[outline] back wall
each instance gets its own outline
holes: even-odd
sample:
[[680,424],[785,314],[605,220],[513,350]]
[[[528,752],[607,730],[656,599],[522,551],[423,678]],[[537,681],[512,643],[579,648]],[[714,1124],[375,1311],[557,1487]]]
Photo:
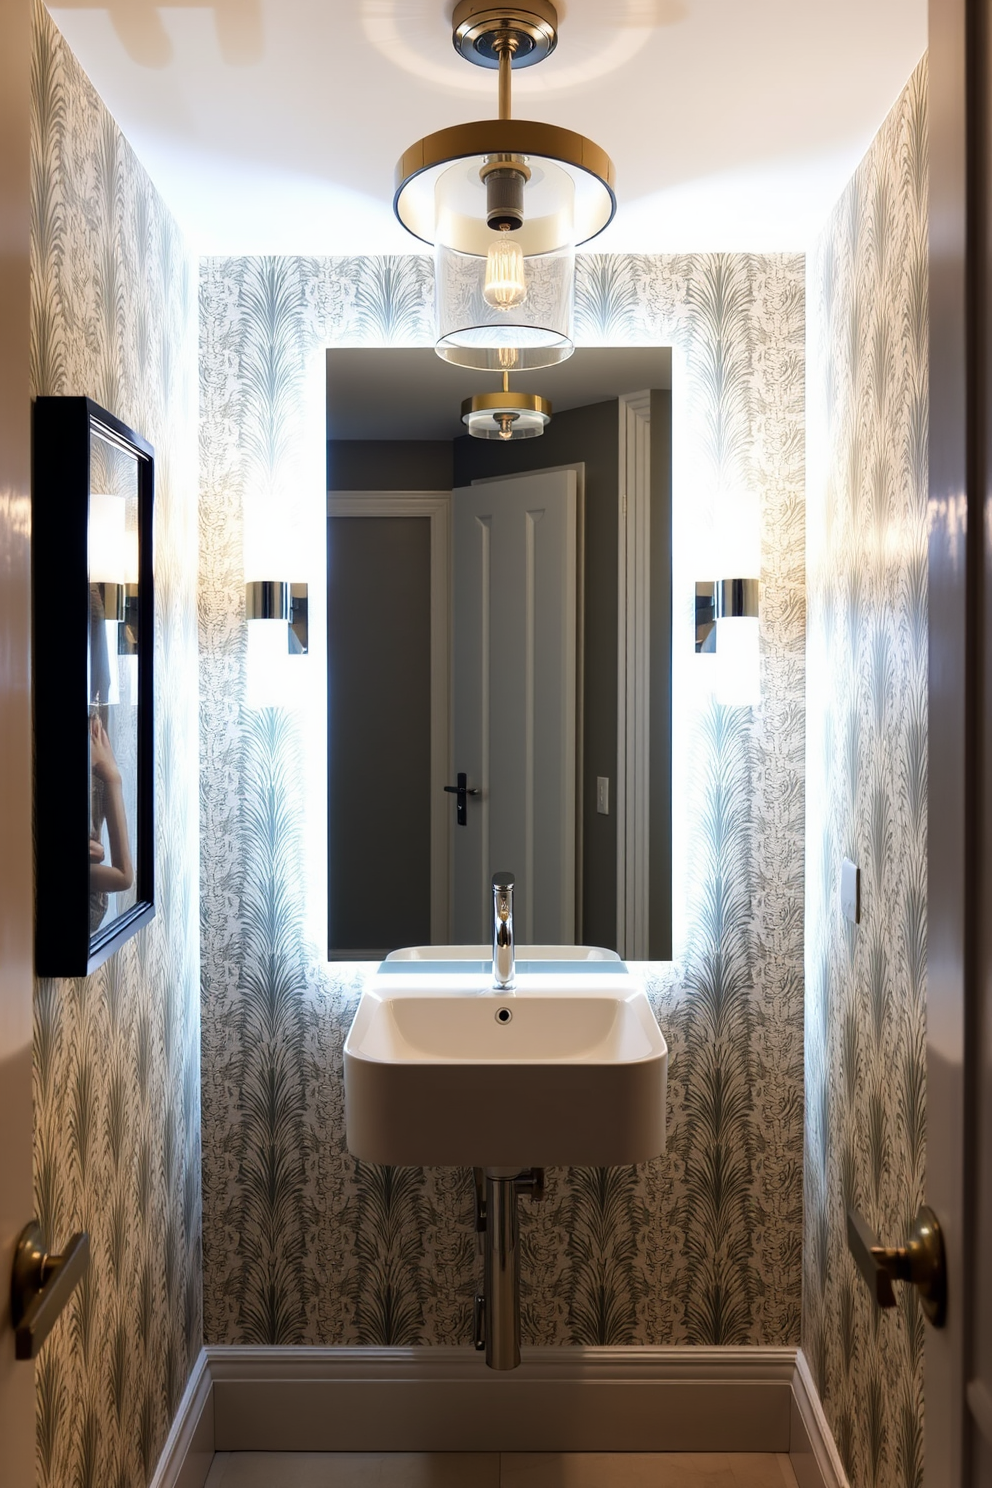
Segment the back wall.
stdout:
[[[804,262],[799,256],[578,257],[578,343],[673,345],[675,960],[646,966],[655,1007],[671,1048],[668,1156],[635,1169],[552,1171],[547,1202],[524,1210],[524,1340],[545,1343],[786,1343],[799,1341],[802,1206],[804,454]],[[431,344],[431,262],[415,258],[207,259],[201,273],[201,830],[205,1337],[212,1343],[468,1344],[478,1272],[469,1171],[373,1168],[345,1151],[340,1049],[359,994],[361,968],[324,962],[324,634],[325,346]],[[715,707],[693,650],[694,586],[714,536],[716,513],[749,491],[759,498],[763,544],[762,703],[753,710]],[[282,563],[310,584],[312,654],[294,660],[298,707],[248,708],[244,578],[258,562]]]

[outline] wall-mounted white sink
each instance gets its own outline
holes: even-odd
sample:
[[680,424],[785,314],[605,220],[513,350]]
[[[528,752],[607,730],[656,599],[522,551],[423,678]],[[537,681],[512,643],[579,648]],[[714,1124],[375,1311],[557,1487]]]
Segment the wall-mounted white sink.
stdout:
[[[407,947],[395,950],[385,958],[386,962],[413,961],[492,960],[492,943],[461,945],[427,945]],[[518,961],[604,961],[620,962],[620,958],[615,951],[599,947],[568,945],[517,945],[515,954]]]
[[[367,981],[344,1051],[347,1141],[352,1154],[383,1164],[521,1169],[556,1165],[609,1166],[642,1162],[664,1151],[667,1050],[640,979],[616,961],[518,974],[514,992],[495,992],[490,974],[386,963]],[[463,946],[458,961],[479,959]]]

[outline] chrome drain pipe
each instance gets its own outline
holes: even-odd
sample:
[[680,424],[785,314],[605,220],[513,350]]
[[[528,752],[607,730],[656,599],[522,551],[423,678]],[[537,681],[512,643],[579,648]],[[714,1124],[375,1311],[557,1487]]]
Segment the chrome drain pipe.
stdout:
[[484,1285],[482,1313],[482,1337],[476,1336],[477,1347],[484,1342],[487,1367],[499,1370],[512,1370],[520,1365],[520,1304],[518,1195],[523,1192],[536,1201],[543,1198],[543,1169],[532,1169],[523,1173],[494,1169],[485,1173],[485,1209],[478,1223],[484,1230]]
[[519,1366],[520,1358],[519,1277],[519,1225],[517,1207],[516,1177],[492,1177],[487,1173],[486,1193],[485,1279],[484,1283],[486,1364],[493,1369],[510,1370]]

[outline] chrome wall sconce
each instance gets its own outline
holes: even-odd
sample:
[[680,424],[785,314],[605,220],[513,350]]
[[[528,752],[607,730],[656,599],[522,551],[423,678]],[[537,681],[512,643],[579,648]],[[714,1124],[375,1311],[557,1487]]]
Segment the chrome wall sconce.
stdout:
[[284,621],[288,625],[287,648],[289,654],[306,654],[308,650],[308,584],[269,580],[246,581],[246,616],[247,620]]
[[697,653],[716,653],[718,672],[715,689],[718,702],[731,706],[750,706],[760,701],[759,673],[758,624],[760,605],[760,581],[755,578],[731,578],[715,581],[697,582],[695,598],[695,649]]
[[99,593],[102,602],[103,618],[106,622],[117,622],[117,654],[121,656],[138,655],[138,584],[107,581],[98,581],[94,586]]
[[756,579],[733,578],[716,581],[697,582],[695,606],[695,652],[712,652],[717,650],[717,622],[722,619],[745,618],[757,619],[759,615],[760,593],[760,581]]

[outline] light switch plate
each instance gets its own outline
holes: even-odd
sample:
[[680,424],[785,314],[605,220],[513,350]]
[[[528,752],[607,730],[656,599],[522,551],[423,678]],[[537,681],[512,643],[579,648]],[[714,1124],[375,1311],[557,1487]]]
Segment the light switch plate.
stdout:
[[859,925],[861,917],[860,870],[858,866],[846,857],[842,862],[841,877],[841,906],[843,915],[854,923]]
[[609,815],[609,777],[597,777],[597,812],[601,814]]

